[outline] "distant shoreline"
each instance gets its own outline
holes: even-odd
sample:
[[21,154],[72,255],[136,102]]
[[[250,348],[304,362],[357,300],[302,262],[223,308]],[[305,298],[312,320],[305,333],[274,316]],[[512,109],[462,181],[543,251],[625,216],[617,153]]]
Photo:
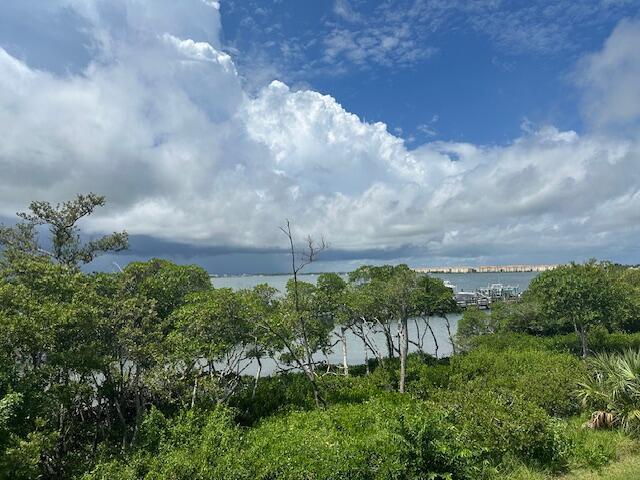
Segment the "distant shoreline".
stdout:
[[429,267],[415,268],[416,271],[426,273],[520,273],[543,272],[555,269],[561,265],[557,264],[519,264],[515,265],[496,265],[472,267],[468,266],[442,267]]
[[[210,277],[231,277],[264,276],[292,276],[291,272],[279,273],[262,273],[248,273],[226,274],[209,274]],[[309,272],[299,273],[298,276],[319,275],[325,273],[335,273],[339,275],[346,275],[351,272],[337,272],[333,271],[331,272]]]
[[[470,269],[466,271],[461,271],[457,269],[466,267],[443,267],[446,269],[456,269],[455,271],[430,269],[424,268],[414,268],[415,271],[422,273],[455,274],[489,273],[521,273],[540,272],[545,270],[522,270],[516,271],[494,270],[476,270],[480,267],[469,267]],[[213,278],[234,277],[239,277],[262,276],[268,277],[291,276],[291,273],[248,273],[226,274],[214,274],[210,273],[209,276]],[[335,273],[339,275],[346,275],[351,272],[339,271],[337,272],[306,272],[298,274],[300,276],[304,276],[319,275],[325,273]]]

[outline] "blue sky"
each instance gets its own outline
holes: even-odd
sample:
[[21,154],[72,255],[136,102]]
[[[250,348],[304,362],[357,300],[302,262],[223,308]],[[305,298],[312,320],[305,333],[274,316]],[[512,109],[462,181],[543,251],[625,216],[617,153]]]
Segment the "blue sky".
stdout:
[[[581,132],[584,127],[578,111],[578,97],[569,78],[580,56],[601,46],[619,20],[637,14],[639,10],[637,2],[482,2],[358,1],[318,2],[284,0],[273,2],[233,1],[221,3],[224,43],[238,58],[237,64],[250,86],[277,79],[332,95],[348,110],[367,120],[384,122],[413,146],[435,139],[488,143],[506,143],[519,134],[522,122],[547,123]],[[390,44],[407,41],[410,45],[381,48],[385,40]],[[491,117],[491,122],[479,120]]]
[[[325,235],[332,248],[314,268],[344,270],[369,262],[406,262],[413,265],[560,262],[595,257],[640,264],[640,3],[636,0],[473,1],[253,0],[5,0],[0,6],[0,169],[0,221],[8,222],[33,199],[61,201],[86,191],[107,195],[108,207],[81,226],[89,237],[124,228],[132,235],[132,250],[119,261],[161,256],[201,264],[216,273],[282,270],[287,267],[279,225],[290,218],[298,237]],[[107,257],[94,268],[111,268]]]

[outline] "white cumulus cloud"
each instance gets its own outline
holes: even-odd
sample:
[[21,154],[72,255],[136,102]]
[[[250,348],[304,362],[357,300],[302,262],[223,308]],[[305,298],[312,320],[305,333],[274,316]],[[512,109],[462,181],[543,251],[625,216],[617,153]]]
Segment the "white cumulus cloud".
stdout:
[[295,91],[276,80],[252,96],[244,92],[232,58],[219,48],[220,20],[217,2],[193,0],[179,2],[142,0],[57,0],[87,20],[95,42],[92,61],[82,72],[61,74],[37,69],[0,48],[0,168],[0,215],[9,216],[33,199],[64,200],[77,193],[91,191],[107,195],[110,207],[84,226],[94,232],[126,228],[131,233],[196,245],[238,248],[275,248],[283,245],[277,226],[289,217],[300,232],[326,236],[336,250],[400,249],[441,257],[489,257],[510,249],[539,252],[586,250],[629,255],[640,238],[638,219],[640,192],[640,138],[633,130],[614,136],[599,127],[612,121],[628,125],[638,119],[637,25],[626,21],[616,29],[602,49],[585,60],[583,90],[594,129],[581,135],[546,125],[531,129],[505,146],[488,146],[434,141],[411,150],[382,123],[368,124],[346,111],[334,98],[311,91]]

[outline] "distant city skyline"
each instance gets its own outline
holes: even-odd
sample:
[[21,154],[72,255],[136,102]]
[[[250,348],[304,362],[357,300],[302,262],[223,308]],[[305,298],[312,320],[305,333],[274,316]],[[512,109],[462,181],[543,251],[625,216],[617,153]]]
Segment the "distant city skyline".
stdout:
[[551,270],[558,267],[560,264],[519,264],[517,265],[492,265],[470,266],[418,267],[414,269],[417,271],[427,273],[487,273],[502,272],[506,273],[515,272],[542,272]]

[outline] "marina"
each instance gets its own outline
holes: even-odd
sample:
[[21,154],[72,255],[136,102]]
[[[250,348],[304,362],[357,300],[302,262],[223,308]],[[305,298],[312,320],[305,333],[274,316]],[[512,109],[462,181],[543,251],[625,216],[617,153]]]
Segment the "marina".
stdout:
[[485,287],[478,288],[474,291],[458,291],[458,287],[446,279],[444,285],[451,289],[457,304],[460,308],[475,307],[482,309],[489,309],[492,303],[500,301],[514,301],[520,298],[521,294],[519,285],[504,285],[500,283],[493,283]]

